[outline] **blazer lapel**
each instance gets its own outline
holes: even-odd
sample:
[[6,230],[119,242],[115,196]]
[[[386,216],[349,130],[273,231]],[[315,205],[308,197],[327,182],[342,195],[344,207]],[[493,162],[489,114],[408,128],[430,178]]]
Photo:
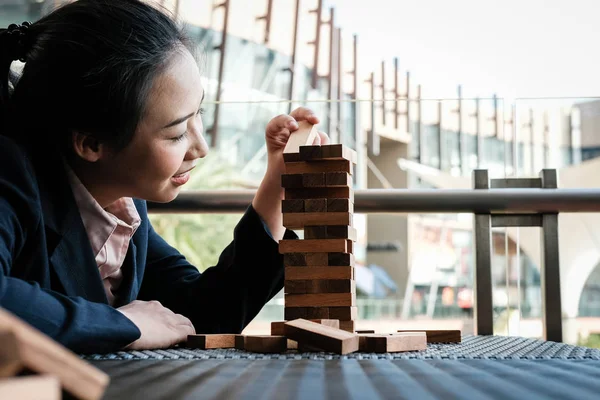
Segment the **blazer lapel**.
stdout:
[[48,251],[50,262],[68,296],[80,296],[90,301],[109,304],[92,249],[69,183],[61,160],[45,158],[37,170],[39,188],[46,229],[54,232],[55,244]]

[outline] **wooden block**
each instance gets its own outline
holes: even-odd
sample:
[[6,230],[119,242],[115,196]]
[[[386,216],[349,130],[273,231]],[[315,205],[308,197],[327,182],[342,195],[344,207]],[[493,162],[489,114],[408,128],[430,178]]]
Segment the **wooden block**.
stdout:
[[425,332],[413,332],[411,333],[406,333],[389,335],[379,334],[373,334],[361,335],[359,340],[360,344],[360,351],[376,353],[398,352],[427,350],[427,342]]
[[397,331],[402,333],[421,332],[425,332],[427,339],[428,343],[461,343],[461,330],[399,330]]
[[354,333],[355,331],[355,321],[353,320],[346,320],[342,321],[339,321],[339,328],[345,331]]
[[334,186],[347,187],[352,187],[352,177],[348,173],[342,172],[328,172],[325,176],[325,182],[326,186],[330,187]]
[[[284,324],[289,321],[276,321],[271,323],[271,335],[276,336],[285,335],[284,328]],[[322,319],[310,319],[311,323],[312,322],[339,329],[340,324],[340,320]]]
[[342,198],[349,199],[354,203],[354,190],[349,187],[317,187],[313,188],[285,188],[285,199],[303,199],[326,198]]
[[304,161],[308,161],[312,160],[321,159],[321,145],[315,145],[309,144],[311,145],[300,145],[299,150],[300,160]]
[[245,350],[250,352],[261,353],[282,353],[286,351],[288,346],[287,339],[285,336],[278,336],[256,335],[246,335],[245,338]]
[[298,153],[285,153],[283,154],[284,158],[284,162],[286,163],[291,162],[299,162],[301,161],[300,154]]
[[[354,266],[355,262],[355,258],[353,254],[341,252],[330,252],[328,255],[328,266]],[[327,240],[333,240],[332,238]]]
[[311,173],[346,172],[353,176],[354,170],[352,163],[347,160],[326,160],[328,161],[312,162],[307,162],[303,161],[297,162],[286,162],[285,166],[286,172],[290,174]]
[[287,240],[279,240],[279,251],[281,254],[290,253],[304,253],[308,252],[317,253],[346,253],[348,241],[344,239],[333,239],[311,240],[302,240],[291,239]]
[[281,184],[282,188],[303,188],[303,178],[302,174],[282,174],[281,177]]
[[333,319],[346,320],[357,320],[357,307],[329,307],[329,313],[328,311],[329,318]]
[[208,349],[227,348],[235,348],[236,334],[201,334],[199,335],[188,335],[186,346],[200,349],[204,350]]
[[312,252],[308,253],[305,253],[305,258],[306,266],[324,266],[328,265],[328,253],[324,252]]
[[287,339],[287,349],[290,350],[297,350],[298,348],[298,344],[297,342],[293,340]]
[[289,308],[300,307],[352,307],[356,305],[356,295],[353,293],[321,293],[317,294],[284,294],[285,307]]
[[328,199],[308,199],[304,200],[304,208],[305,212],[325,212],[329,211],[327,209]]
[[326,173],[303,173],[302,176],[302,187],[308,188],[311,187],[323,187],[327,186],[326,183]]
[[[284,156],[284,161],[298,161],[299,159],[300,146],[311,145],[318,135],[318,131],[316,127],[306,121],[298,121],[299,128],[295,131],[291,132],[283,152]],[[297,157],[290,157],[295,154]]]
[[355,333],[360,334],[373,334],[376,332],[373,330],[356,330]]
[[284,284],[284,294],[307,294],[330,293],[356,293],[355,281],[348,279],[346,280],[296,280],[298,281],[290,280],[286,280]]
[[330,144],[321,146],[320,159],[326,160],[335,159],[340,159],[348,160],[355,164],[357,163],[357,152],[341,144]]
[[[77,399],[90,400],[101,399],[110,380],[108,375],[83,360],[77,355],[23,321],[6,310],[0,309],[0,332],[12,332],[12,339],[0,341],[0,358],[2,365],[8,364],[13,365],[10,369],[14,370],[15,363],[21,366],[18,370],[25,370],[42,375],[51,374],[59,380],[61,388]],[[2,369],[3,372],[8,373],[8,369]]]
[[289,266],[305,266],[306,264],[306,260],[305,253],[285,253],[284,256],[284,264],[286,267]]
[[245,336],[240,334],[236,334],[238,335],[235,335],[235,348],[239,350],[244,350],[245,348]]
[[353,254],[354,252],[354,247],[353,249],[354,243],[354,242],[350,240],[347,240],[347,253]]
[[[299,267],[293,266],[295,267],[285,267],[285,281],[298,280],[306,280],[323,279],[327,280],[348,279],[354,279],[354,271],[352,266],[321,266]],[[341,318],[344,319],[351,319],[349,318]]]
[[304,213],[297,213],[283,214],[283,225],[290,229],[301,229],[306,226],[315,225],[352,225],[352,213],[338,213],[334,212],[330,213],[329,212],[321,213]]
[[354,352],[358,350],[359,342],[358,335],[312,322],[304,319],[299,319],[285,323],[284,327],[285,336],[296,341],[301,345],[313,346],[327,351],[339,354],[346,354]]
[[348,199],[327,199],[326,208],[327,212],[354,212],[354,207],[352,202]]
[[294,200],[282,200],[282,213],[301,213],[305,211],[304,205],[305,201],[301,199],[298,199]]
[[309,320],[316,319],[329,319],[329,308],[325,307],[302,307],[294,308],[284,307],[284,317],[286,321],[289,321],[299,319],[305,319]]
[[330,226],[304,226],[304,239],[334,239],[341,238],[350,240],[355,241],[357,240],[357,232],[356,228],[347,225],[343,226],[337,226],[334,225]]
[[51,375],[41,375],[37,376],[24,376],[0,379],[0,399],[37,400],[60,400],[62,397],[62,393],[59,379]]

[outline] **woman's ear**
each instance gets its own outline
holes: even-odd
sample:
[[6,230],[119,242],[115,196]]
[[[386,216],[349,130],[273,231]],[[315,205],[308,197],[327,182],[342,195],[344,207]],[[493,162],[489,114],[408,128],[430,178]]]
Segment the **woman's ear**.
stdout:
[[96,162],[104,157],[106,152],[106,146],[101,143],[98,139],[90,135],[79,132],[72,132],[72,143],[74,152],[82,159],[89,162]]

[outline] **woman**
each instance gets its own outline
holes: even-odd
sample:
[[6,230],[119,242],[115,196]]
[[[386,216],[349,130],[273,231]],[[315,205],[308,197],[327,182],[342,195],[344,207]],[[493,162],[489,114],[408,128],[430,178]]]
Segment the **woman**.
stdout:
[[[235,229],[232,243],[222,252],[217,265],[201,273],[154,231],[148,219],[145,201],[164,202],[174,200],[200,158],[209,150],[202,135],[201,105],[204,94],[191,43],[167,15],[138,0],[80,0],[60,8],[34,24],[13,25],[0,32],[0,123],[0,305],[72,350],[81,353],[168,347],[185,340],[189,333],[240,332],[283,286],[282,256],[278,253],[278,240],[298,237],[281,225],[281,177],[284,167],[282,151],[291,132],[297,129],[299,119],[318,124],[318,118],[304,107],[272,119],[266,127],[268,169],[257,193]],[[9,76],[12,61],[23,60],[24,68],[20,77]],[[328,140],[322,133],[315,143]]]

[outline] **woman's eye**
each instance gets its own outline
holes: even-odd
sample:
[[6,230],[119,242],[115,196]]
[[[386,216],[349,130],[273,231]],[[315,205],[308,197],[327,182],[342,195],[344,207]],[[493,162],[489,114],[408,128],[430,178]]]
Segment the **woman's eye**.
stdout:
[[172,138],[171,137],[171,141],[176,142],[182,141],[187,135],[187,131],[182,134],[176,137]]
[[197,115],[201,115],[204,114],[205,110],[204,108],[200,108],[197,113]]

